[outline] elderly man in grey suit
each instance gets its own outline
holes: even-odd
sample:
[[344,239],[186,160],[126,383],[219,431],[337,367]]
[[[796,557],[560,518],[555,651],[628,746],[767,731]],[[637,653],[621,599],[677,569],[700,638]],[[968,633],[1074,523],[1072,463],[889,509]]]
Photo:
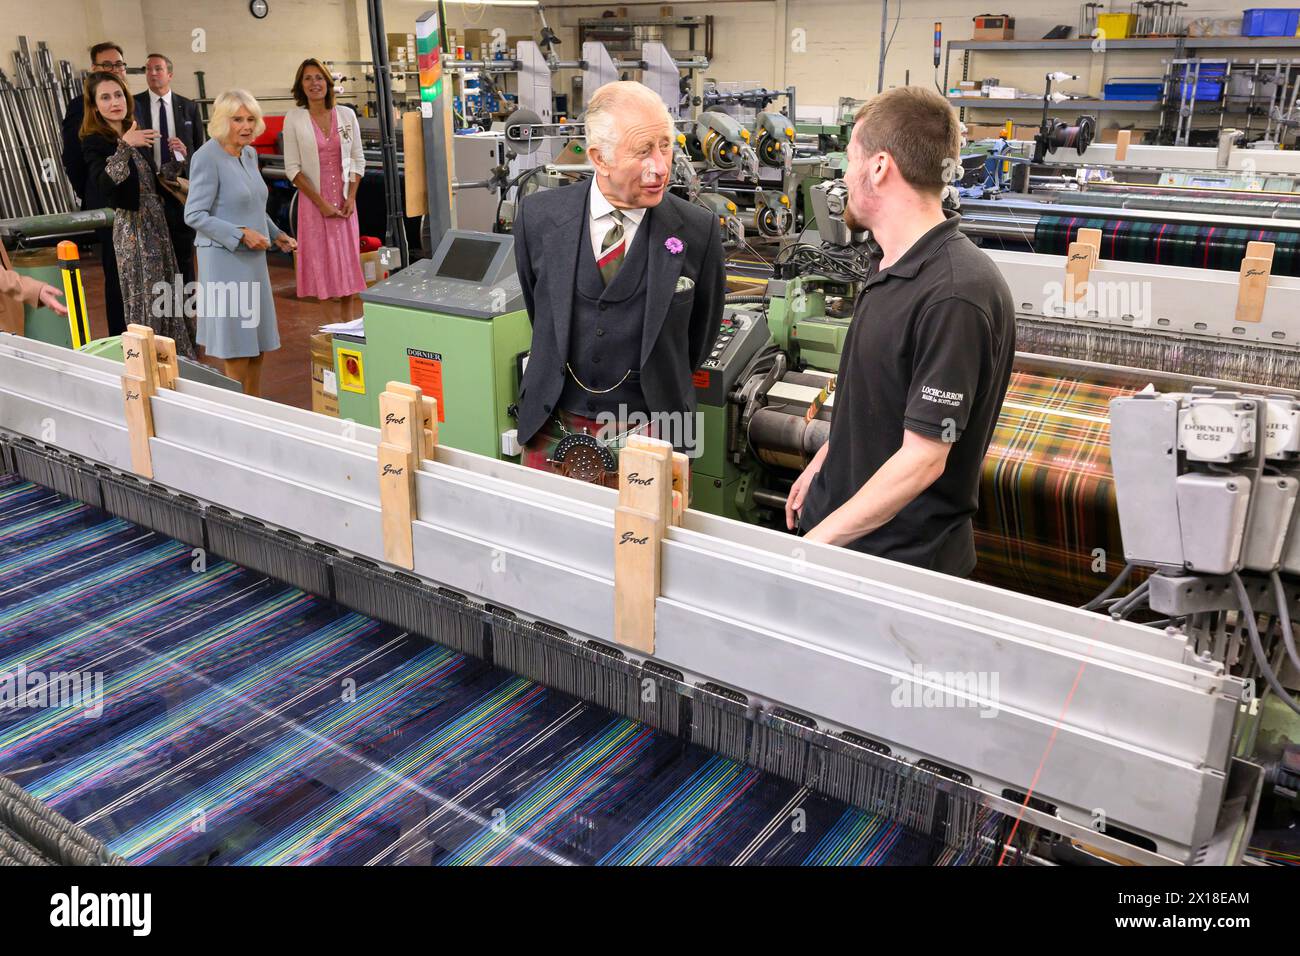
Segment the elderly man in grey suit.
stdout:
[[[707,359],[718,335],[725,296],[724,260],[719,225],[711,213],[667,192],[675,134],[670,116],[657,95],[638,82],[614,82],[599,88],[590,99],[585,119],[588,154],[595,173],[590,181],[532,194],[522,203],[514,228],[517,269],[533,331],[531,352],[520,389],[517,419],[524,464],[612,486],[617,483],[616,453],[633,430],[669,438],[666,427],[695,413],[694,373]],[[692,434],[689,428],[672,429],[674,435]]]

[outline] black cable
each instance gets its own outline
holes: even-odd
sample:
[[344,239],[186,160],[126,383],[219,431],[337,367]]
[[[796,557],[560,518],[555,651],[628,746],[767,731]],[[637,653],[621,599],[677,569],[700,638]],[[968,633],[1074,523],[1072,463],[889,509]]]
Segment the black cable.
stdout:
[[501,225],[501,211],[505,200],[511,189],[518,187],[521,192],[518,202],[522,203],[522,189],[525,180],[545,169],[545,164],[539,164],[519,174],[507,183],[501,190],[494,220],[494,229],[499,230]]
[[1250,640],[1258,665],[1270,688],[1284,703],[1298,715],[1300,715],[1300,705],[1280,683],[1264,651],[1256,623],[1254,610],[1245,587],[1238,572],[1232,571],[1230,576],[1247,628]]
[[845,282],[864,282],[870,277],[872,262],[868,247],[840,247],[824,243],[819,247],[803,244],[791,244],[780,250],[774,260],[774,266],[794,265],[800,273],[812,272]]

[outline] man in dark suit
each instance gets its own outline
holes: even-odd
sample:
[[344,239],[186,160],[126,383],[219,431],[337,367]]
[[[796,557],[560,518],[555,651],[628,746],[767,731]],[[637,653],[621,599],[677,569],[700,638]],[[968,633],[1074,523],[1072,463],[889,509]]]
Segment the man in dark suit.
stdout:
[[[588,154],[595,171],[592,181],[535,193],[522,202],[514,227],[516,263],[533,331],[531,351],[520,390],[517,419],[524,464],[612,485],[618,473],[610,468],[627,433],[652,420],[650,432],[682,446],[681,436],[699,436],[692,419],[696,406],[694,374],[709,357],[718,336],[725,297],[724,261],[718,221],[707,211],[667,192],[675,136],[671,118],[655,93],[637,82],[612,82],[592,95],[585,119]],[[585,433],[587,449],[571,457],[565,452]],[[574,461],[592,466],[574,470]]]
[[[79,132],[84,115],[84,100],[79,95],[68,103],[62,126],[62,164],[71,184],[79,199],[83,210],[104,208],[104,202],[95,183],[89,181],[87,165],[83,155]],[[125,318],[111,228],[94,230],[105,278],[105,306],[109,335],[117,335],[125,332]],[[126,81],[126,64],[121,47],[109,40],[90,47],[92,70],[115,73]]]
[[[142,128],[159,130],[159,140],[147,154],[153,170],[170,178],[188,175],[188,159],[205,140],[197,104],[173,91],[171,85],[174,70],[172,61],[164,55],[151,52],[146,59],[145,73],[148,90],[135,96],[136,123]],[[194,231],[184,224],[184,205],[168,192],[163,191],[164,206],[173,247],[185,284],[195,280],[194,256]]]

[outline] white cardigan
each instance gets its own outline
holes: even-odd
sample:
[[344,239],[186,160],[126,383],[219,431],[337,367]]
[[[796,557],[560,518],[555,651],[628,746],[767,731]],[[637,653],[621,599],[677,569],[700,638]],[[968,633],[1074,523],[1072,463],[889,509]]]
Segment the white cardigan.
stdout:
[[[286,113],[283,129],[286,174],[291,183],[299,173],[304,173],[318,192],[321,187],[320,161],[313,128],[314,123],[307,108],[295,107]],[[346,189],[352,175],[363,176],[366,166],[359,122],[353,109],[336,103],[335,112],[341,148],[342,180]]]

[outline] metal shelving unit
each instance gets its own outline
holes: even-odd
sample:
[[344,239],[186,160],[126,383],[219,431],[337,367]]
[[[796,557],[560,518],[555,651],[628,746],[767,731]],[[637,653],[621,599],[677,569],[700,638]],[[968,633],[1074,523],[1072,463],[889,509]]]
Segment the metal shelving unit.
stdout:
[[[990,109],[1010,109],[1041,110],[1043,105],[1042,96],[1032,97],[1002,98],[973,96],[967,97],[948,96],[948,101],[955,106],[963,108]],[[1051,105],[1062,108],[1077,106],[1100,111],[1155,111],[1161,108],[1158,100],[1103,100],[1092,98],[1076,98]]]
[[[630,18],[580,18],[578,24],[578,48],[588,40],[604,43],[612,54],[639,54],[644,41],[659,41],[668,46],[674,58],[680,60],[703,56],[712,62],[713,56],[713,16],[690,16]],[[677,30],[688,30],[688,48],[677,48],[670,40],[670,35]],[[698,31],[703,31],[704,47],[698,45]]]
[[[1089,38],[1066,40],[949,40],[946,45],[944,61],[943,86],[945,93],[949,88],[950,67],[954,51],[961,54],[961,80],[969,79],[971,54],[998,52],[1013,54],[1026,52],[1101,53],[1116,51],[1173,51],[1172,62],[1184,62],[1204,51],[1280,51],[1300,48],[1300,37],[1180,37],[1131,38],[1106,40],[1103,50],[1093,50],[1097,40]],[[958,107],[964,121],[968,109],[991,110],[1042,110],[1042,97],[1034,96],[1005,99],[974,96],[947,96],[949,102]],[[1081,98],[1062,103],[1098,111],[1125,112],[1161,112],[1163,128],[1164,113],[1161,101],[1108,100],[1093,98]],[[1167,96],[1169,91],[1168,67],[1162,64]],[[1207,110],[1203,115],[1213,115]]]

